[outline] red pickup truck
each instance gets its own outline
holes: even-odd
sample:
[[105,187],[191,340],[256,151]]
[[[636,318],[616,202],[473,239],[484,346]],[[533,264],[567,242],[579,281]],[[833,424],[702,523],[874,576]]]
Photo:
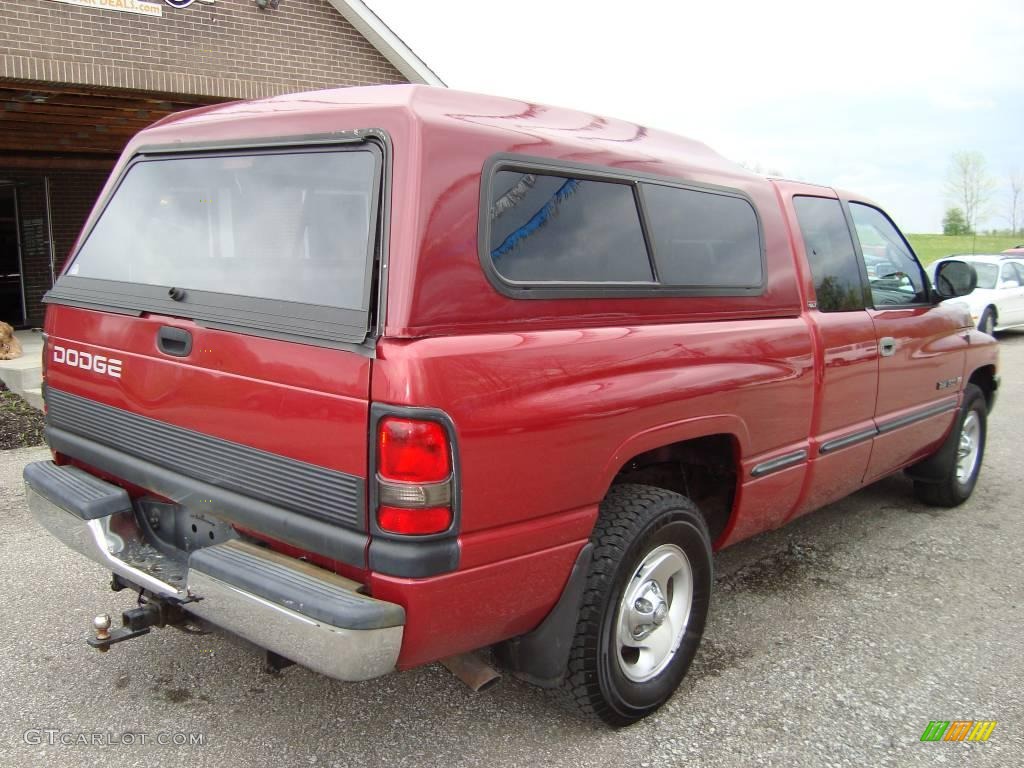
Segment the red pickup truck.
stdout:
[[636,721],[664,703],[682,680],[700,642],[712,591],[712,551],[778,526],[901,469],[910,473],[921,500],[946,507],[964,502],[976,484],[998,381],[994,340],[972,328],[968,314],[938,301],[971,291],[977,276],[964,262],[946,261],[932,285],[892,219],[867,199],[821,186],[765,179],[728,162],[702,144],[618,120],[517,101],[414,86],[323,91],[204,108],[171,116],[139,134],[128,144],[47,302],[45,369],[46,433],[54,458],[25,469],[28,505],[48,531],[113,572],[112,588],[137,590],[140,601],[114,630],[101,620],[90,643],[102,649],[160,626],[198,618],[333,678],[356,681],[494,645],[505,665],[536,684],[560,688],[584,710],[616,726]]

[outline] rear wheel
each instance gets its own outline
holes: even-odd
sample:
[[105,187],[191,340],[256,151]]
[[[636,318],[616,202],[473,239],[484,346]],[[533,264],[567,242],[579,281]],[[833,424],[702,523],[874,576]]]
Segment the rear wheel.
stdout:
[[952,507],[960,505],[969,498],[976,484],[983,460],[987,429],[987,404],[983,393],[977,386],[970,384],[965,387],[963,402],[953,429],[945,445],[936,455],[943,458],[938,482],[915,481],[915,492],[919,499],[933,506]]
[[989,335],[993,335],[996,322],[996,315],[993,307],[987,307],[982,314],[978,323],[978,330]]
[[624,726],[643,718],[665,703],[682,681],[700,643],[708,610],[712,578],[711,542],[706,525],[693,503],[683,496],[651,486],[623,485],[614,487],[601,505],[600,517],[592,537],[595,548],[572,647],[564,690],[580,709],[614,726]]

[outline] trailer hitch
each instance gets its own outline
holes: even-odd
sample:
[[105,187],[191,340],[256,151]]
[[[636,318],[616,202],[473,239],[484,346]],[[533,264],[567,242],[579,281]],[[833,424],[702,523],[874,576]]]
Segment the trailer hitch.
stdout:
[[87,639],[89,645],[101,652],[106,652],[111,645],[148,634],[152,627],[162,627],[183,624],[191,619],[181,606],[186,603],[195,601],[201,598],[190,597],[186,600],[163,599],[140,594],[138,606],[122,613],[122,627],[111,630],[112,620],[110,614],[102,614],[95,617],[93,621],[95,636]]

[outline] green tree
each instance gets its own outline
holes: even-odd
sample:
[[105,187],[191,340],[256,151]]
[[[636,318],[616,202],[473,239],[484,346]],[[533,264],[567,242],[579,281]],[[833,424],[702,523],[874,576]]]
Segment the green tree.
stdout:
[[962,208],[954,207],[947,210],[942,222],[943,230],[943,234],[948,235],[965,235],[972,234],[971,228],[968,224]]

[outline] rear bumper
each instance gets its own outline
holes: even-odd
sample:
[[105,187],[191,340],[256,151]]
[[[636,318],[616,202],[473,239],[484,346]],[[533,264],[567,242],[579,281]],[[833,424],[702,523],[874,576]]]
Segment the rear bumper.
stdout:
[[145,541],[137,525],[126,492],[76,469],[39,461],[25,469],[26,498],[32,516],[57,539],[131,583],[162,597],[186,601],[181,608],[253,643],[328,676],[349,681],[370,679],[393,671],[400,651],[404,628],[404,610],[399,606],[357,593],[359,585],[298,560],[235,540],[202,549],[180,559],[162,555]]

